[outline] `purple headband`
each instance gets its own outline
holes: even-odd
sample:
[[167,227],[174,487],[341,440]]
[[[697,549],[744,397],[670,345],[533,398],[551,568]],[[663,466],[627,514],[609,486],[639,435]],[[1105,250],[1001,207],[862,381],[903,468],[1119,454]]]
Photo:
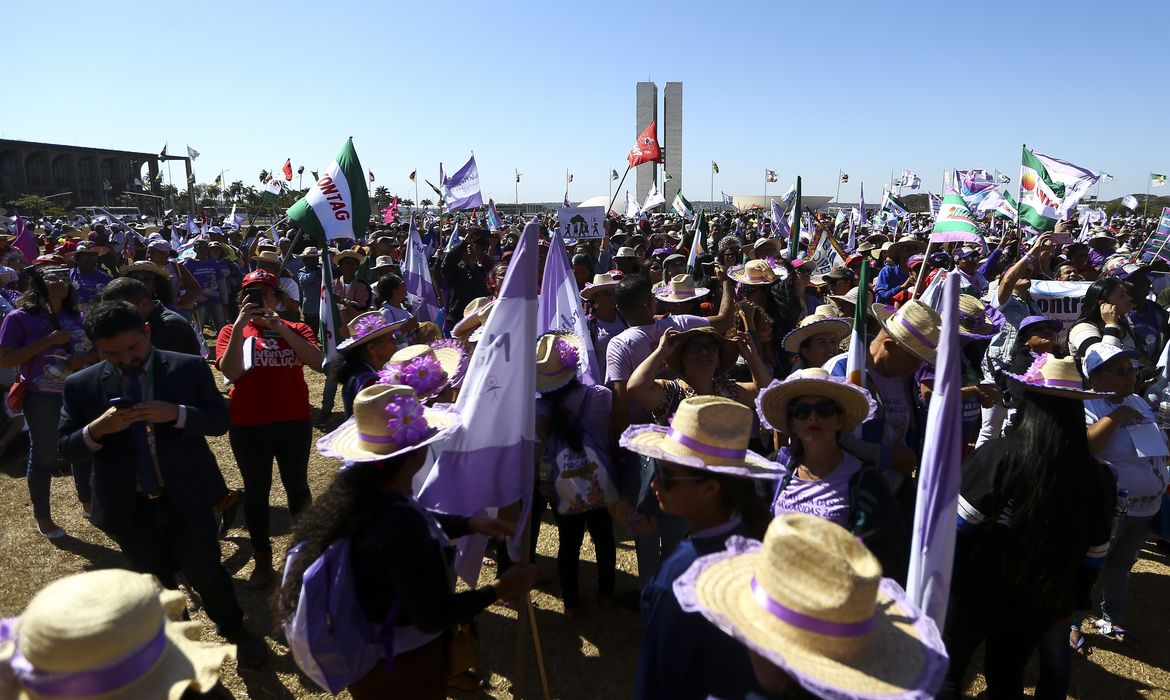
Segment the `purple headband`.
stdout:
[[701,453],[712,457],[736,460],[741,460],[745,458],[747,453],[746,449],[735,449],[721,448],[709,445],[679,432],[672,427],[667,434],[668,437],[677,443]]
[[[71,672],[50,672],[37,670],[18,650],[9,663],[14,677],[26,688],[40,695],[52,697],[75,697],[94,696],[109,693],[137,681],[151,669],[165,652],[167,644],[164,621],[155,635],[142,645],[111,663],[101,667]],[[10,640],[15,641],[15,621],[6,621],[0,625],[0,641]]]
[[753,576],[751,580],[751,588],[754,598],[759,605],[775,617],[788,624],[806,631],[833,637],[858,637],[869,633],[874,624],[874,617],[855,623],[837,623],[809,616],[787,607],[770,596]]

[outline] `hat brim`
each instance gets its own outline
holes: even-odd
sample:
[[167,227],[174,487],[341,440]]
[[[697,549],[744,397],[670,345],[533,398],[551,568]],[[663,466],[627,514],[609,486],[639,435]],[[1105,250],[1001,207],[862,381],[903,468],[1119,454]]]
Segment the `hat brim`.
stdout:
[[346,339],[337,345],[338,352],[346,352],[398,330],[405,326],[408,321],[400,321],[396,323],[389,324],[360,337],[351,337]]
[[580,298],[584,300],[591,300],[596,293],[603,291],[615,289],[620,282],[616,281],[593,284],[587,284],[585,288],[579,294]]
[[683,375],[682,355],[685,350],[686,343],[698,336],[711,337],[719,342],[720,361],[713,376],[719,376],[727,373],[735,365],[739,355],[739,351],[734,341],[718,333],[711,333],[702,329],[710,326],[697,327],[678,333],[677,340],[679,344],[677,350],[665,360],[669,369],[677,375]]
[[351,462],[368,462],[385,460],[417,450],[439,441],[447,439],[461,426],[459,414],[448,404],[424,407],[423,412],[430,429],[426,438],[416,443],[385,454],[373,452],[361,447],[355,418],[351,417],[336,429],[317,441],[317,451],[323,456]]
[[673,586],[684,608],[697,611],[729,635],[781,669],[807,689],[820,697],[866,699],[924,700],[935,697],[947,668],[947,657],[941,636],[931,619],[913,609],[900,585],[884,577],[879,587],[867,651],[848,659],[831,659],[808,644],[808,639],[820,636],[791,625],[762,609],[750,585],[762,555],[754,542],[744,551],[726,551],[700,558]]
[[746,450],[744,458],[735,460],[725,459],[703,458],[696,455],[679,452],[674,448],[680,445],[668,436],[670,427],[652,424],[632,425],[624,431],[619,441],[620,446],[631,451],[644,456],[714,473],[740,477],[775,480],[782,476],[779,465],[750,450]]
[[133,272],[144,271],[159,275],[167,279],[172,278],[172,273],[165,268],[155,265],[146,265],[141,263],[136,266],[130,265],[126,265],[119,268],[119,274],[125,276]]
[[460,386],[466,374],[469,363],[470,355],[465,344],[461,340],[453,338],[436,341],[430,344],[443,370],[448,375],[448,385],[455,387]]
[[773,284],[781,280],[780,276],[776,275],[772,280],[754,280],[748,279],[744,273],[742,265],[727,272],[727,277],[739,284],[750,286],[764,286]]
[[851,333],[851,324],[848,319],[828,318],[798,327],[785,335],[782,341],[782,345],[787,352],[798,353],[800,345],[809,337],[823,333],[831,332],[837,335],[834,343],[838,343]]
[[1109,392],[1099,392],[1091,390],[1041,386],[1035,385],[1016,375],[1005,373],[1008,379],[1010,388],[1015,391],[1028,391],[1055,397],[1077,400],[1085,400],[1115,397],[1116,393]]
[[654,296],[661,301],[671,303],[681,303],[695,300],[706,296],[711,290],[705,287],[696,287],[684,296],[675,296],[673,291],[669,287],[664,285],[662,288],[654,292]]
[[801,396],[819,396],[830,399],[841,408],[842,432],[850,432],[875,414],[877,406],[875,402],[845,378],[831,377],[816,379],[791,378],[786,381],[775,380],[758,394],[756,401],[757,412],[764,427],[787,433],[789,429],[787,407],[792,400]]
[[873,303],[871,307],[871,312],[888,335],[892,337],[907,351],[919,359],[932,365],[936,363],[936,350],[927,347],[916,338],[908,337],[910,331],[900,328],[892,328],[888,323],[889,319],[897,312],[892,308],[880,303]]

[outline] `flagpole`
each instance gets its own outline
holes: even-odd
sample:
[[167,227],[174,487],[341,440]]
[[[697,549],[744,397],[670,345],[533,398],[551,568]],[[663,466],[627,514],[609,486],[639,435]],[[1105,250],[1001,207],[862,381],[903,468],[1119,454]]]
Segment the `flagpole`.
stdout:
[[839,193],[841,181],[841,176],[843,171],[839,170],[838,179],[835,196],[833,201],[839,205]]
[[617,189],[617,193],[611,194],[611,197],[609,205],[604,215],[608,216],[610,210],[612,210],[613,205],[614,201],[614,197],[619,194],[625,179],[629,172],[631,167],[628,163],[627,167],[620,180]]
[[[713,187],[714,177],[715,171],[713,166],[711,172],[711,184],[710,191],[709,200],[713,202],[714,201],[713,196]],[[711,165],[714,166],[714,161]]]
[[767,194],[768,174],[768,170],[769,169],[765,168],[764,184],[763,187],[764,193],[763,197],[765,201],[764,205],[767,206]]
[[1147,185],[1143,207],[1143,218],[1148,218],[1148,202],[1151,182],[1152,176],[1148,174],[1147,181]]

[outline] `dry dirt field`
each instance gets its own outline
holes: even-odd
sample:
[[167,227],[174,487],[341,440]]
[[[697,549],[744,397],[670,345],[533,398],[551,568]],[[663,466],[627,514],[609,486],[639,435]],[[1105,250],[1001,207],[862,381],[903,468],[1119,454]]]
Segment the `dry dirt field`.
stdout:
[[[71,536],[52,543],[36,534],[24,478],[24,451],[13,449],[0,462],[0,617],[17,615],[36,591],[58,577],[89,569],[117,566],[122,560],[114,544],[83,518],[69,476],[53,479],[53,515]],[[534,608],[553,698],[628,698],[632,693],[640,634],[638,614],[619,608],[604,611],[597,607],[592,547],[587,537],[583,553],[582,582],[583,609],[575,622],[566,623],[557,590],[534,592]],[[1170,699],[1170,558],[1151,546],[1144,550],[1131,579],[1131,630],[1140,647],[1123,646],[1090,634],[1091,655],[1074,660],[1072,697],[1088,700]],[[516,612],[498,604],[477,618],[483,667],[493,686],[483,693],[452,693],[452,698],[514,698]],[[271,661],[264,669],[238,672],[233,664],[224,670],[223,681],[241,699],[327,698],[298,673],[288,650],[270,637]],[[237,582],[237,592],[255,630],[272,629],[267,592],[252,592],[243,585],[252,569],[242,513],[222,544],[224,563]],[[290,524],[282,489],[276,484],[272,496],[274,536],[278,559],[288,544]],[[618,543],[618,590],[636,587],[635,560],[631,542]],[[556,531],[546,517],[538,543],[538,566],[555,573]],[[310,464],[310,482],[315,494],[323,490],[336,470],[336,463],[313,455]],[[229,484],[241,484],[226,436],[211,441]],[[540,698],[537,668],[530,635],[525,648],[525,698]],[[322,378],[310,372],[309,378],[314,404],[319,404]],[[214,635],[213,627],[201,611],[195,617],[204,621],[206,639]],[[983,685],[977,677],[969,692],[977,698]],[[485,563],[482,576],[489,581],[495,569]]]

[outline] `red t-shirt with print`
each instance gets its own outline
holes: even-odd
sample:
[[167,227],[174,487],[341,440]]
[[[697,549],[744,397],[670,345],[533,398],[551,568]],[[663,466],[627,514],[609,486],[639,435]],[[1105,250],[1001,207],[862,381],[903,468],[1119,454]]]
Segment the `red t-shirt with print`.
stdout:
[[[304,377],[303,364],[293,348],[274,331],[265,331],[250,323],[242,330],[245,346],[253,345],[251,368],[233,382],[229,392],[230,399],[229,408],[231,425],[257,425],[309,419],[311,415],[307,384]],[[217,338],[216,347],[217,367],[228,345],[235,324],[229,324],[222,328]],[[308,325],[296,322],[285,322],[291,330],[313,343],[317,342],[314,332]]]

